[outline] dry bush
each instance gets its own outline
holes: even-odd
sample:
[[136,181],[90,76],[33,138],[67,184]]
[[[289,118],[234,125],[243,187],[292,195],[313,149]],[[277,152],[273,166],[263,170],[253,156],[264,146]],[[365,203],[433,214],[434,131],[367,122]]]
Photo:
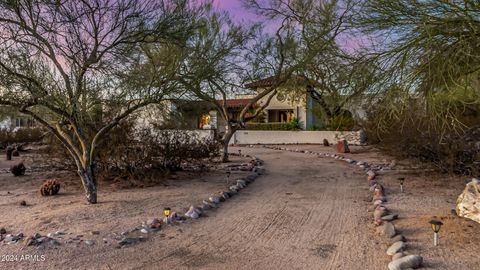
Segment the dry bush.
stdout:
[[10,168],[11,173],[15,176],[23,176],[25,174],[26,168],[22,162],[19,163],[15,165],[12,165]]
[[157,126],[153,125],[147,127],[141,128],[136,127],[134,121],[125,121],[118,127],[112,131],[108,139],[104,141],[105,145],[100,153],[98,162],[99,176],[104,179],[120,178],[128,180],[132,182],[154,182],[166,173],[173,171],[181,170],[184,164],[201,164],[219,155],[219,145],[217,141],[213,140],[203,140],[198,138],[195,134],[182,130],[163,130]]
[[0,148],[5,148],[9,145],[14,144],[21,144],[39,142],[43,139],[45,134],[45,130],[39,127],[35,127],[33,128],[19,128],[14,130],[6,129],[0,129]]
[[459,103],[445,103],[443,98],[430,100],[427,108],[441,108],[435,115],[425,109],[426,105],[419,99],[409,98],[407,99],[396,99],[395,103],[384,100],[373,107],[377,108],[370,112],[368,122],[365,126],[369,143],[378,143],[381,149],[385,151],[390,155],[402,158],[413,158],[433,164],[441,171],[469,175],[478,175],[480,171],[480,109],[475,106],[463,106],[465,102]]

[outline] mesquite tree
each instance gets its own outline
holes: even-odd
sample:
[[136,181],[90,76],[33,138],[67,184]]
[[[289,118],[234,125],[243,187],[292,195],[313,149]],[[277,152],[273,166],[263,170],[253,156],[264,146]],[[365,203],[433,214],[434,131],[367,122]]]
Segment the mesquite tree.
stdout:
[[[59,1],[13,0],[0,2],[0,104],[12,107],[25,114],[29,115],[55,135],[75,161],[89,203],[97,203],[97,182],[95,176],[96,157],[100,140],[123,119],[135,111],[149,104],[159,102],[176,88],[173,79],[177,68],[168,49],[171,44],[182,44],[190,29],[190,13],[185,1],[91,0],[65,0]],[[146,43],[163,44],[164,61],[160,61],[146,69],[141,64],[145,58],[139,49]]]

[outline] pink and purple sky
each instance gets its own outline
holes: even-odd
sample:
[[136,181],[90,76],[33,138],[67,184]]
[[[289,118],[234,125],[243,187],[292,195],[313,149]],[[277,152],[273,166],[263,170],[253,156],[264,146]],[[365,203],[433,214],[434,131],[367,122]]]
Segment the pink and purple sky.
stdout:
[[[214,7],[229,12],[235,21],[248,23],[249,22],[261,22],[257,16],[253,12],[246,9],[243,5],[242,0],[213,0]],[[341,35],[337,40],[337,42],[340,46],[349,50],[354,50],[364,45],[366,41],[358,37],[354,38]],[[271,30],[275,32],[275,26],[273,23],[269,25],[265,25],[267,31]]]

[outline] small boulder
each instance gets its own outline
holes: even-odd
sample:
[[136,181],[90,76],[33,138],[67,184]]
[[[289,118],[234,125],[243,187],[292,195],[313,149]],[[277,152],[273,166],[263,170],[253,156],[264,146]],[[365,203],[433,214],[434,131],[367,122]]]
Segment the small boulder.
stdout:
[[374,216],[374,220],[382,220],[382,217],[387,215],[388,213],[388,209],[382,206],[378,206],[374,211],[373,216]]
[[473,177],[472,181],[467,184],[464,190],[457,199],[456,204],[456,212],[458,216],[464,217],[472,220],[480,224],[480,180]]
[[348,146],[348,142],[345,140],[341,140],[340,142],[339,140],[336,146],[337,152],[342,153],[349,153],[350,151]]
[[204,206],[207,206],[211,208],[217,208],[217,205],[206,200],[203,200],[202,203]]
[[95,243],[95,241],[91,240],[87,240],[86,239],[85,244],[89,246],[93,246]]
[[120,247],[122,246],[134,244],[141,241],[144,241],[148,238],[141,236],[139,237],[128,237],[124,238],[118,242],[118,243]]
[[261,166],[256,166],[255,168],[254,166],[253,172],[257,173],[259,175],[263,175],[264,173],[264,168]]
[[390,222],[381,222],[383,223],[379,226],[378,226],[376,230],[377,234],[390,238],[394,237],[396,233],[396,231],[394,225]]
[[400,241],[406,242],[406,238],[401,234],[400,234],[398,235],[397,235],[390,239],[390,242],[393,243]]
[[155,218],[151,218],[153,219],[150,219],[144,224],[143,225],[144,228],[151,229],[160,229],[162,224],[159,219]]
[[209,201],[216,204],[220,203],[220,197],[216,196],[211,196],[210,198],[209,196]]
[[198,219],[200,214],[200,210],[199,212],[194,206],[191,206],[187,212],[185,213],[185,217],[186,216],[193,219]]
[[323,146],[327,147],[331,145],[330,144],[328,140],[327,139],[323,139]]
[[422,265],[423,261],[423,257],[422,257],[418,255],[408,255],[392,261],[388,264],[388,266],[389,270],[404,270],[409,268],[413,268],[414,269],[418,268]]
[[230,196],[228,193],[228,192],[220,192],[220,195],[223,200],[226,200],[231,197]]
[[247,184],[246,181],[242,180],[243,179],[238,179],[237,182],[237,184],[243,185],[244,187],[248,185]]
[[401,251],[405,248],[406,245],[405,242],[401,241],[399,241],[394,243],[386,250],[387,255],[393,256],[395,254]]
[[392,261],[393,261],[400,258],[404,256],[404,253],[402,252],[397,252],[399,253],[395,253],[392,257]]
[[396,214],[392,214],[388,215],[381,217],[381,220],[384,221],[392,221],[397,219],[398,217],[398,215]]

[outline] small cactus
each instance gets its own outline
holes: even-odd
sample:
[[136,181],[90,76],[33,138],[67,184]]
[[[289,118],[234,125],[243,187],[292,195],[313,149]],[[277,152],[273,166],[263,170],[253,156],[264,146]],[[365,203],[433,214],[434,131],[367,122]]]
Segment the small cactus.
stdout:
[[14,165],[10,167],[10,170],[14,176],[21,176],[25,174],[26,168],[23,163],[24,162],[21,162],[16,165]]
[[49,179],[44,182],[40,188],[40,192],[42,196],[50,196],[57,195],[60,189],[60,183],[55,179]]

